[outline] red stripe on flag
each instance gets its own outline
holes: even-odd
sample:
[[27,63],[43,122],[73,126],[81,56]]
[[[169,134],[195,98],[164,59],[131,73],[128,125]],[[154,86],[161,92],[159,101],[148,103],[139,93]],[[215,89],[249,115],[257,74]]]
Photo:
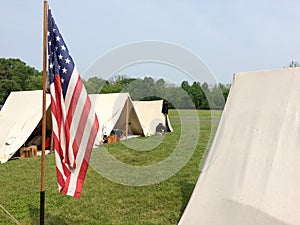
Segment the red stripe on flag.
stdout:
[[[56,97],[54,102],[55,102],[54,106],[56,107],[52,108],[52,111],[56,119],[57,123],[58,130],[57,133],[59,141],[61,137],[61,130],[63,122],[62,101],[61,103],[62,89],[61,84],[60,77],[57,73],[55,76],[54,82],[55,92],[55,97]],[[62,150],[64,149],[61,145],[61,141],[60,141],[58,142]],[[64,161],[66,156],[64,153],[63,155]]]
[[[85,177],[88,169],[88,164],[90,160],[91,152],[93,151],[86,151],[85,154],[82,165],[79,172],[77,181],[75,194],[74,197],[79,198],[80,198],[81,192],[84,182]],[[87,145],[87,149],[92,149],[94,142],[96,136],[99,128],[99,123],[97,117],[95,117],[94,125],[91,131]],[[88,101],[90,102],[89,98]]]
[[94,122],[93,127],[91,130],[91,131],[87,145],[86,149],[91,149],[91,151],[86,151],[85,154],[84,159],[89,163],[90,158],[92,150],[94,143],[95,138],[96,138],[99,127],[99,123],[96,115],[95,114],[95,118]]
[[[66,148],[69,155],[69,150],[71,133],[70,128],[71,126],[74,113],[77,107],[78,100],[82,91],[82,88],[83,86],[80,78],[79,75],[76,83],[75,88],[73,93],[71,93],[72,95],[66,118],[65,125],[65,131],[68,137],[66,141]],[[70,165],[70,166],[75,169],[76,167],[76,154],[75,156],[73,152],[74,161],[73,165]],[[68,161],[66,161],[70,164],[69,156],[68,154]]]
[[79,173],[76,185],[76,190],[74,196],[74,197],[79,198],[80,198],[81,193],[84,182],[85,176],[87,172],[88,168],[88,162],[84,159],[82,163],[81,170],[80,168],[80,173]]
[[57,176],[58,184],[60,187],[64,187],[65,183],[64,178],[62,174],[58,168],[56,166],[56,172]]
[[77,129],[75,138],[72,147],[73,145],[74,157],[76,158],[78,153],[79,147],[81,144],[82,139],[84,132],[84,131],[86,127],[87,120],[90,112],[91,106],[91,104],[88,98],[88,96],[86,96],[85,104],[83,110],[82,114],[81,115],[79,124]]
[[[51,103],[52,112],[57,121],[58,125],[58,129],[61,127],[62,116],[61,101],[61,94],[62,90],[61,88],[60,79],[59,75],[55,75],[55,79],[54,83],[55,89],[55,98],[56,96],[55,100],[51,94],[51,99],[52,105]],[[60,130],[58,130],[59,133],[60,135]]]
[[[61,171],[57,168],[59,167],[57,165],[56,167],[58,182],[61,187],[65,187],[66,184],[65,183],[64,176],[67,177],[71,174],[68,168],[63,161],[63,153],[61,147],[59,143],[59,139],[58,139],[55,134],[53,137],[54,145],[55,150],[57,155],[55,156],[59,158],[60,167],[62,167],[63,171]],[[62,173],[63,172],[63,175]]]
[[54,149],[56,150],[56,154],[58,154],[59,158],[60,156],[60,158],[62,162],[64,158],[63,151],[61,148],[59,140],[55,134],[53,134],[53,139]]
[[65,176],[69,176],[70,174],[69,168],[68,168],[64,162],[64,157],[63,152],[59,143],[59,139],[58,139],[55,134],[53,137],[54,143],[54,147],[57,155],[59,156],[61,165],[62,168]]
[[68,177],[67,175],[64,185],[60,191],[62,194],[67,194],[68,192],[70,182],[71,178],[71,173]]
[[82,83],[80,77],[78,76],[77,82],[75,87],[74,89],[74,93],[73,91],[72,96],[68,110],[68,112],[66,118],[66,122],[70,125],[72,123],[72,119],[77,106],[77,103],[81,93],[82,89]]
[[58,113],[56,119],[57,117],[58,127],[58,136],[60,140],[61,136],[61,129],[64,129],[65,135],[64,133],[65,139],[65,144],[66,146],[60,148],[64,149],[64,160],[68,165],[69,161],[68,146],[70,137],[69,126],[64,119],[62,111],[62,109],[66,107],[65,106],[64,102],[61,101],[62,97],[62,93],[61,80],[59,75],[57,73],[55,76],[54,82],[55,92],[56,108]]

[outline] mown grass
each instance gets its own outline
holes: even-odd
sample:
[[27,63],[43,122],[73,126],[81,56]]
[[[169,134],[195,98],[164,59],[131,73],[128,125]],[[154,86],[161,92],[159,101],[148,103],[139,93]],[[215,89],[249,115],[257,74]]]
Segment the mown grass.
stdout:
[[[45,224],[177,224],[184,210],[192,192],[200,172],[199,167],[203,154],[209,144],[217,126],[217,121],[210,122],[209,118],[220,118],[221,111],[214,111],[212,115],[210,111],[182,111],[170,110],[170,116],[174,132],[162,136],[144,137],[111,144],[93,150],[91,165],[88,171],[81,198],[77,199],[60,194],[57,189],[55,167],[54,154],[48,155],[46,159],[46,170],[45,185],[46,191],[45,214]],[[0,166],[1,179],[0,184],[0,205],[10,212],[21,224],[39,224],[40,176],[40,157],[31,159],[13,160]],[[146,172],[163,161],[168,162],[159,168],[161,173],[147,174],[146,178],[140,179],[141,174],[129,174],[127,170],[122,171],[122,167],[118,168],[116,162],[121,162],[127,167],[142,169]],[[167,178],[157,183],[154,181],[168,169],[170,156],[174,157],[170,165],[175,161],[184,165],[181,169],[177,170]],[[0,208],[0,224],[15,224],[6,217]],[[196,114],[200,119],[196,127],[193,119]],[[111,176],[116,176],[119,183],[113,182]],[[143,186],[143,182],[149,179],[151,184]],[[138,186],[133,186],[136,178]],[[196,132],[198,124],[200,133]],[[182,118],[192,118],[192,120],[186,120]],[[194,148],[192,152],[187,147]],[[186,160],[188,154],[192,156]],[[195,147],[190,143],[195,142]],[[178,121],[179,116],[182,120]]]

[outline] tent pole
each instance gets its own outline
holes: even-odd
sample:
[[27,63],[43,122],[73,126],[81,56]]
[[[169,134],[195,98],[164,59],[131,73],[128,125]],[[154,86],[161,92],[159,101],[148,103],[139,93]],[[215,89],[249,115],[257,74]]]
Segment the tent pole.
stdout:
[[53,131],[52,129],[51,135],[50,148],[50,150],[51,154],[54,150],[54,145],[53,147],[54,142],[53,137]]
[[126,105],[126,141],[128,138],[128,127],[129,123],[128,125],[129,121],[129,98],[127,98]]
[[43,106],[42,129],[42,145],[41,166],[41,179],[40,200],[40,225],[44,225],[44,218],[45,198],[45,186],[44,188],[45,180],[45,151],[46,131],[46,99],[47,79],[47,16],[48,4],[46,0],[44,0],[44,11],[43,32]]

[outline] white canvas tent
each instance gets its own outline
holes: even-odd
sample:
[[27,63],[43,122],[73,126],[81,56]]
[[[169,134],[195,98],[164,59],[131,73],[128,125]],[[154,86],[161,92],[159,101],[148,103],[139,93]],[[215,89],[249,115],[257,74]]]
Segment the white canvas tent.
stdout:
[[188,204],[179,223],[181,225],[279,225],[300,225],[300,96],[300,68],[285,68],[277,70],[240,73],[235,75],[229,96],[214,140],[198,181]]
[[[155,101],[134,101],[133,103],[137,113],[142,125],[143,129],[145,132],[145,136],[147,136],[154,135],[156,132],[156,128],[159,123],[162,123],[165,127],[166,125],[166,119],[164,115],[162,113],[162,108],[163,100],[157,100]],[[167,115],[168,126],[172,133],[173,130],[169,118]]]
[[[3,163],[7,162],[24,144],[30,136],[37,126],[41,120],[42,116],[42,91],[23,91],[19,92],[11,92],[4,105],[1,111],[0,118],[0,162]],[[51,96],[47,95],[46,105],[48,110],[50,104],[50,97]]]
[[103,139],[103,135],[109,135],[112,130],[115,129],[121,130],[124,134],[126,131],[126,118],[128,115],[128,134],[140,135],[144,135],[144,130],[143,130],[139,119],[133,106],[133,104],[129,94],[127,93],[116,93],[112,94],[90,94],[89,96],[91,100],[92,105],[93,105],[98,118],[99,124],[99,130],[96,138],[95,145],[100,145]]
[[[40,123],[42,116],[42,90],[36,91],[29,91],[11,92],[2,109],[0,115],[0,162],[4,163],[10,159],[24,144]],[[116,93],[114,94],[93,94],[89,96],[97,114],[100,126],[98,134],[95,143],[97,146],[103,139],[103,134],[109,135],[113,129],[119,129],[125,133],[126,129],[126,120],[128,120],[128,135],[146,135],[146,130],[142,128],[140,120],[136,112],[131,99],[128,93]],[[51,101],[49,93],[47,96],[47,129],[51,130],[51,109],[50,105]]]

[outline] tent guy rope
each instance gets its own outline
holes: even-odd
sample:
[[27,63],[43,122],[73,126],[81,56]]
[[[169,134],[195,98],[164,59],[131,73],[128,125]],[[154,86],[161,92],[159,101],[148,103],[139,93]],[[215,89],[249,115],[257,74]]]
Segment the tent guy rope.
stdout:
[[10,219],[11,221],[18,225],[20,225],[20,223],[6,210],[0,203],[0,207],[4,213],[6,217]]

